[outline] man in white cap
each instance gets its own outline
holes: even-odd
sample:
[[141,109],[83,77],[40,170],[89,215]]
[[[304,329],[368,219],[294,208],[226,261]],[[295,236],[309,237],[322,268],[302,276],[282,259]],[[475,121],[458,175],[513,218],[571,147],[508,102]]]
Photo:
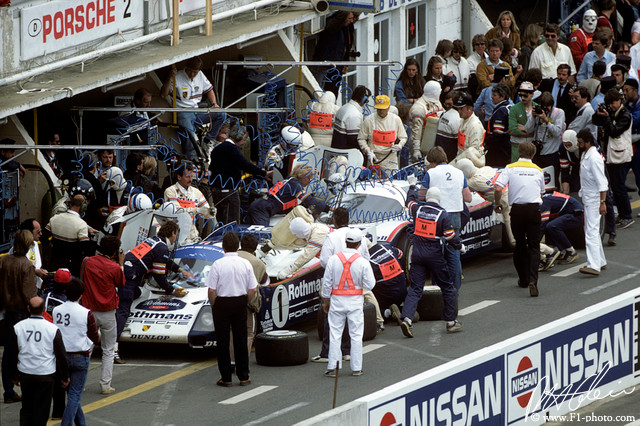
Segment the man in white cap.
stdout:
[[457,293],[450,274],[445,258],[443,245],[451,245],[457,250],[461,249],[462,245],[458,235],[454,231],[448,214],[444,208],[439,205],[441,191],[434,187],[429,188],[426,195],[426,203],[422,204],[415,201],[417,197],[416,190],[412,186],[408,193],[408,202],[407,206],[414,220],[414,229],[413,250],[411,255],[410,286],[400,316],[394,313],[403,333],[407,337],[413,338],[412,322],[418,303],[422,296],[427,273],[431,273],[432,281],[441,288],[444,304],[442,319],[446,321],[446,329],[448,333],[460,331],[462,324],[457,321]]
[[362,151],[366,153],[370,166],[377,165],[383,170],[395,171],[399,169],[398,155],[407,140],[407,136],[404,126],[400,117],[395,114],[389,114],[390,102],[390,98],[385,95],[380,95],[375,98],[375,105],[376,113],[368,116],[364,120],[358,136],[358,143]]
[[329,361],[325,376],[336,377],[336,371],[342,358],[340,343],[345,323],[348,320],[351,343],[350,364],[353,376],[362,376],[362,340],[364,328],[363,299],[363,289],[370,290],[375,286],[375,278],[370,263],[358,253],[362,238],[362,232],[357,229],[349,229],[345,235],[346,249],[330,257],[325,270],[321,294],[323,301],[323,308],[328,317],[330,332]]
[[275,247],[278,248],[292,249],[299,248],[305,248],[294,262],[280,271],[277,276],[278,280],[283,280],[295,273],[311,260],[319,253],[326,238],[330,231],[327,225],[320,223],[309,223],[299,216],[290,221],[289,230],[297,239],[287,247]]
[[423,133],[428,117],[433,117],[438,118],[444,111],[441,103],[439,99],[442,89],[440,84],[436,81],[428,81],[423,88],[423,95],[414,103],[409,112],[411,123],[411,137],[410,148],[412,151],[412,161],[419,161],[422,157],[420,149]]

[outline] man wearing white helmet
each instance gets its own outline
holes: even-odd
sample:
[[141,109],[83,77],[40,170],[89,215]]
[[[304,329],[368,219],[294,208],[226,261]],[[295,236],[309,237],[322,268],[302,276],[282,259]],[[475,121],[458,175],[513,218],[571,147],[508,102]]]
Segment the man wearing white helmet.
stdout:
[[313,101],[309,106],[309,132],[318,145],[331,146],[331,142],[333,133],[333,118],[340,108],[335,103],[336,97],[333,92],[328,91],[321,92],[317,101]]
[[592,40],[597,28],[597,15],[595,11],[590,9],[584,13],[582,27],[574,31],[569,38],[569,45],[576,68],[580,67],[584,56],[588,51],[588,47]]
[[339,108],[334,117],[333,134],[331,143],[331,147],[335,148],[344,149],[358,148],[358,135],[363,119],[363,107],[369,100],[372,95],[370,90],[364,86],[361,85],[356,87],[353,91],[350,101],[346,104]]
[[382,170],[394,171],[399,169],[398,154],[406,142],[407,136],[404,126],[400,117],[394,114],[389,114],[390,102],[390,98],[385,95],[380,95],[375,98],[375,105],[376,113],[368,116],[364,120],[358,136],[358,143],[362,151],[366,153],[370,166],[375,165],[379,165]]
[[278,169],[283,176],[289,175],[292,167],[293,161],[298,153],[316,145],[309,132],[306,132],[295,126],[284,126],[280,133],[281,139],[280,143],[275,144],[269,151],[265,160],[264,167],[269,170]]
[[442,104],[439,99],[442,89],[440,84],[435,81],[428,81],[423,88],[423,95],[414,103],[409,112],[411,123],[411,136],[410,147],[412,151],[412,160],[418,161],[423,157],[420,150],[423,133],[428,117],[434,117],[438,118],[443,112]]
[[302,218],[296,217],[291,222],[289,228],[290,232],[297,238],[287,247],[275,247],[282,249],[289,249],[304,248],[301,254],[296,258],[294,262],[280,271],[277,276],[278,280],[283,280],[295,273],[303,267],[319,253],[326,238],[330,231],[327,225],[320,223],[309,223]]
[[119,207],[127,205],[131,188],[131,183],[126,180],[121,169],[117,167],[110,167],[102,176],[104,176],[105,180],[102,184],[103,194],[102,200],[100,200],[101,212],[105,220],[112,211]]
[[330,257],[325,270],[321,294],[323,301],[323,308],[328,317],[330,332],[329,359],[325,377],[336,377],[336,369],[340,367],[342,356],[340,344],[345,322],[348,321],[351,340],[350,365],[353,377],[362,375],[362,338],[364,329],[363,298],[363,290],[371,290],[375,285],[375,278],[370,263],[357,252],[362,242],[362,234],[360,230],[350,228],[345,235],[346,248]]

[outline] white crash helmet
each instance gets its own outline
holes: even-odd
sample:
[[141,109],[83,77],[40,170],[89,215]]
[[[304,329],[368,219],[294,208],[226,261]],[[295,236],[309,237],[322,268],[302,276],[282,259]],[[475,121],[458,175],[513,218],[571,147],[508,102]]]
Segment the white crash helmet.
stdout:
[[423,96],[426,101],[431,102],[435,102],[439,101],[439,99],[442,89],[441,84],[433,80],[428,82],[424,85],[423,92]]
[[589,33],[594,33],[597,27],[597,15],[595,11],[590,9],[584,13],[583,18],[583,24],[582,26],[583,30]]
[[127,212],[131,213],[136,211],[149,209],[153,207],[152,201],[146,194],[142,193],[136,193],[130,197],[127,207]]
[[335,94],[329,91],[324,91],[319,98],[319,102],[323,104],[335,104],[336,100],[336,98]]
[[[578,149],[577,138],[577,133],[573,130],[569,129],[564,132],[562,136],[562,141],[567,151],[574,153],[579,150]],[[567,144],[569,145],[567,148]]]
[[298,146],[302,145],[302,133],[299,129],[294,126],[285,126],[281,131],[281,136],[285,143],[291,146]]
[[117,191],[123,190],[127,187],[127,182],[124,177],[121,169],[117,167],[110,167],[106,172],[106,180],[111,188]]

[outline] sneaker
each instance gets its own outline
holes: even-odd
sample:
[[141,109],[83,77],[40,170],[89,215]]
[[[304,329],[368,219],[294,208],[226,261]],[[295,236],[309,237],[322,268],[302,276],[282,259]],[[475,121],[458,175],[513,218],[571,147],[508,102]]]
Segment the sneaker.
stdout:
[[8,404],[18,402],[20,402],[22,398],[21,397],[19,394],[15,393],[10,397],[5,397],[4,399],[4,403]]
[[251,384],[251,380],[252,379],[248,378],[245,380],[240,380],[240,386],[247,386]]
[[448,322],[447,322],[446,326],[446,330],[449,334],[450,333],[456,332],[462,329],[463,325],[459,321],[455,320],[454,321]]
[[620,221],[619,228],[624,229],[625,229],[632,225],[632,224],[636,222],[632,219],[623,219]]
[[560,254],[560,251],[556,248],[554,248],[553,252],[550,254],[546,256],[546,261],[545,259],[542,271],[545,271],[552,267],[554,263]]
[[379,335],[384,333],[385,331],[384,326],[380,324],[377,324],[376,331],[376,335]]
[[593,275],[600,275],[600,271],[598,271],[592,268],[588,267],[583,267],[579,269],[580,274],[581,273]]
[[320,356],[322,355],[318,355],[311,358],[312,363],[313,362],[320,363],[328,363],[328,358],[324,357]]
[[353,376],[359,376],[363,375],[363,370],[358,370],[360,371],[354,371],[350,374]]
[[391,317],[395,319],[398,325],[400,326],[402,325],[401,312],[399,308],[396,304],[392,304],[391,306],[390,304],[391,313]]
[[326,370],[324,374],[324,376],[328,377],[332,377],[335,378],[336,376],[336,370],[334,369],[330,370]]
[[114,363],[117,364],[126,364],[126,363],[119,355],[119,351],[114,351]]
[[406,337],[413,338],[412,329],[412,325],[411,325],[406,321],[402,321],[401,326],[402,332]]
[[350,355],[343,355],[342,360],[345,361],[350,361],[351,358]]
[[607,243],[608,246],[615,246],[616,244],[616,234],[611,233],[609,236]]
[[530,296],[533,297],[538,297],[539,293],[539,291],[536,284],[530,283],[528,287],[529,288]]
[[570,264],[574,262],[575,260],[579,258],[579,256],[577,252],[575,252],[571,253],[567,251],[564,256],[560,259],[558,263],[562,265]]
[[542,260],[539,263],[538,268],[538,272],[544,271],[545,265],[546,262]]
[[103,395],[108,395],[116,392],[116,389],[110,386],[107,388],[103,388],[100,393]]

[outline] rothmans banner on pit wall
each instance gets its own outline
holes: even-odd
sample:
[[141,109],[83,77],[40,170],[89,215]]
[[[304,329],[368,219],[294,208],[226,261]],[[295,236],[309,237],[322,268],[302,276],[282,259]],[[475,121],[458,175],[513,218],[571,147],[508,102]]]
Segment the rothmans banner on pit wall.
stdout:
[[[102,42],[107,38],[131,30],[143,28],[143,1],[139,0],[57,0],[21,9],[20,24],[21,61],[45,55],[65,49],[93,42]],[[172,2],[157,0],[150,2],[149,16],[152,24],[168,19],[172,16],[171,9]],[[205,8],[205,2],[201,0],[180,0],[180,14],[185,14]],[[214,5],[225,0],[213,0]]]
[[451,362],[361,399],[367,405],[369,425],[401,425],[424,426],[447,425],[538,425],[548,421],[547,415],[569,415],[582,405],[616,396],[640,381],[639,341],[638,337],[640,302],[640,293],[635,290],[509,340]]

